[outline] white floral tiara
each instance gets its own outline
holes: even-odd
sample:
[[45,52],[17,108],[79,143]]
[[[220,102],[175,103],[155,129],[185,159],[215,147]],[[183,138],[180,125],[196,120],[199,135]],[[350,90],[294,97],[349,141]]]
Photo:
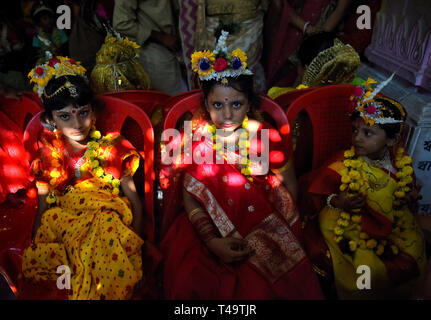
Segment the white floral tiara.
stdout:
[[199,80],[210,80],[214,79],[218,81],[228,77],[236,77],[242,75],[253,75],[252,71],[247,68],[247,57],[245,52],[240,49],[235,49],[229,55],[226,45],[226,40],[229,33],[222,30],[221,35],[218,40],[214,51],[207,50],[201,51],[195,51],[191,56],[191,63],[193,71],[199,74]]

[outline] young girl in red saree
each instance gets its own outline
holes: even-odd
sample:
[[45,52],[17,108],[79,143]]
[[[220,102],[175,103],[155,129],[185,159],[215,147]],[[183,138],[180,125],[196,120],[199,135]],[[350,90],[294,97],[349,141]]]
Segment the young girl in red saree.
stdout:
[[[83,74],[85,70],[71,59],[57,57],[31,71],[30,76],[41,94],[45,110],[41,117],[42,122],[50,130],[43,130],[38,141],[38,158],[33,161],[31,168],[36,180],[39,204],[33,230],[34,236],[32,244],[25,250],[22,265],[22,272],[26,283],[36,284],[40,287],[51,287],[52,298],[68,295],[68,299],[131,299],[135,285],[142,279],[142,222],[143,209],[132,178],[139,164],[139,156],[132,145],[117,133],[110,133],[102,137],[95,125],[96,118],[92,93]],[[59,282],[58,266],[68,271],[69,280]]]
[[[296,195],[296,183],[291,160],[291,145],[283,145],[279,132],[268,125],[249,118],[258,107],[258,101],[253,89],[253,75],[245,67],[246,56],[240,49],[234,50],[229,57],[223,47],[223,38],[227,36],[224,31],[214,53],[208,51],[196,52],[192,55],[192,63],[199,74],[205,97],[205,107],[194,115],[193,128],[194,142],[192,147],[193,163],[184,167],[183,198],[185,210],[176,219],[162,241],[161,247],[165,254],[164,281],[165,297],[169,299],[321,299],[322,295],[318,281],[314,274],[297,237],[301,228],[294,202]],[[266,155],[267,166],[265,171],[265,164],[259,163],[252,157],[258,154]],[[269,138],[265,143],[265,130]]]

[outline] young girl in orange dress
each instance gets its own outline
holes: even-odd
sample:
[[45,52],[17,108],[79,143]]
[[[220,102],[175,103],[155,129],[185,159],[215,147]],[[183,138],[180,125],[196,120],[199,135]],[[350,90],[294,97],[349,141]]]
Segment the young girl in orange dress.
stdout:
[[389,98],[376,95],[382,86],[373,90],[371,86],[376,81],[369,79],[364,85],[356,88],[354,93],[355,109],[351,117],[353,126],[352,147],[326,167],[322,168],[309,190],[315,205],[320,210],[319,217],[320,229],[329,251],[337,294],[340,299],[361,299],[412,298],[424,273],[426,262],[424,238],[414,216],[418,190],[415,184],[411,158],[404,154],[404,149],[397,146],[407,114],[401,104]]
[[[142,224],[143,208],[132,178],[139,164],[139,156],[132,145],[118,133],[110,133],[104,136],[95,128],[96,120],[93,95],[84,76],[85,69],[73,60],[63,57],[56,57],[33,69],[29,75],[43,101],[44,109],[41,120],[45,127],[38,140],[39,158],[33,161],[31,168],[36,180],[38,195],[38,211],[33,227],[34,236],[32,245],[25,250],[22,265],[22,270],[25,280],[35,283],[50,283],[54,289],[56,285],[60,290],[69,283],[68,299],[126,299],[131,297],[135,286],[142,278]],[[61,274],[56,270],[60,266],[70,272],[70,282],[64,280],[59,287],[58,280]]]
[[[193,126],[194,142],[192,148],[193,162],[184,168],[183,189],[183,199],[185,211],[178,215],[162,241],[161,247],[165,254],[164,281],[165,297],[169,299],[321,299],[322,295],[318,281],[297,238],[300,226],[294,200],[297,196],[295,175],[292,167],[290,142],[284,145],[279,132],[265,123],[252,119],[253,111],[259,107],[258,99],[253,89],[253,74],[246,67],[246,54],[238,48],[229,54],[225,46],[227,32],[223,31],[214,52],[208,50],[196,52],[192,55],[192,66],[199,75],[205,98],[204,107],[194,115]],[[263,170],[254,157],[258,152],[267,153],[267,170]],[[268,131],[269,143],[264,144],[263,131]],[[204,142],[197,137],[206,137]]]

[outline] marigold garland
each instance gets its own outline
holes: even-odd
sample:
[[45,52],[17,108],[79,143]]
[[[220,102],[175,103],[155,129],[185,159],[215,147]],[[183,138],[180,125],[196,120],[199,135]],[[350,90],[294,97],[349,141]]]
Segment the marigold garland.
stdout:
[[[398,148],[395,155],[395,165],[398,170],[396,174],[397,180],[397,188],[393,194],[394,221],[392,231],[387,240],[380,240],[372,239],[369,235],[362,231],[360,209],[351,210],[351,212],[341,211],[339,219],[336,220],[336,225],[333,229],[334,236],[334,240],[338,243],[345,239],[348,240],[349,249],[352,252],[356,251],[358,247],[364,249],[374,250],[377,255],[383,254],[386,247],[390,248],[394,254],[398,254],[400,249],[404,249],[404,244],[399,234],[403,226],[401,219],[403,213],[401,210],[406,204],[405,197],[407,192],[411,190],[408,185],[413,182],[412,174],[413,170],[411,165],[412,159],[408,156],[404,154],[404,148]],[[341,179],[342,183],[339,187],[340,191],[348,190],[348,196],[353,197],[359,195],[367,195],[368,191],[372,189],[368,183],[366,170],[368,164],[360,157],[356,157],[353,145],[351,149],[344,151],[345,160],[343,162],[346,168],[341,171]],[[345,229],[349,227],[356,228],[359,232],[360,241],[349,240],[344,237]]]
[[[252,172],[251,167],[251,161],[249,155],[249,150],[250,144],[249,140],[248,123],[248,118],[246,115],[242,123],[242,127],[244,130],[240,135],[238,143],[240,150],[240,164],[244,164],[244,166],[241,170],[241,174],[243,174],[249,181],[253,181],[253,178],[251,176]],[[216,133],[217,127],[213,124],[208,127],[208,131],[212,134],[213,143],[213,147],[219,155],[224,155],[223,147],[223,143],[217,141],[217,137]]]
[[[120,185],[121,183],[119,179],[115,178],[110,174],[106,174],[101,164],[103,160],[103,152],[100,148],[100,140],[102,137],[101,133],[93,127],[89,134],[90,140],[87,144],[87,150],[84,155],[86,159],[85,163],[82,166],[86,165],[92,175],[101,179],[103,182],[111,185],[111,193],[116,197],[120,192]],[[50,172],[51,180],[49,181],[50,189],[55,191],[55,187],[57,184],[57,179],[66,175],[59,161],[61,152],[57,149],[62,145],[59,141],[58,133],[56,133],[56,139],[52,145],[57,145],[57,148],[52,148],[52,156],[54,159],[50,162],[53,168]],[[47,203],[50,204],[59,203],[55,192],[51,190],[46,198]]]

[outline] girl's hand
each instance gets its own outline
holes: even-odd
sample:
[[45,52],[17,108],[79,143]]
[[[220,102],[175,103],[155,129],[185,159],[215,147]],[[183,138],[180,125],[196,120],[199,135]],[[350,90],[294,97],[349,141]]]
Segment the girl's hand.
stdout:
[[230,263],[239,262],[247,259],[254,251],[250,248],[249,248],[246,240],[236,238],[232,237],[226,237],[224,238],[214,238],[210,240],[206,243],[209,249],[225,263]]
[[331,205],[337,208],[342,209],[348,211],[353,209],[357,209],[362,208],[365,204],[366,199],[364,195],[357,195],[353,197],[349,197],[348,194],[348,189],[345,190],[341,192],[340,192],[338,196],[333,197],[331,200]]

